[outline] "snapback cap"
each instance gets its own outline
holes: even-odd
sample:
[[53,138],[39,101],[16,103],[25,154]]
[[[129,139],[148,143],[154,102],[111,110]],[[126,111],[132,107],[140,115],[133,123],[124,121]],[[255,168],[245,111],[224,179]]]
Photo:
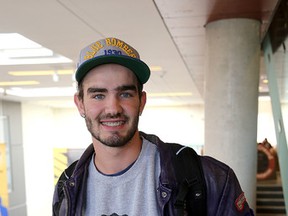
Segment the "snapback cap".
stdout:
[[76,75],[75,75],[77,82],[81,82],[82,80],[89,71],[95,67],[104,64],[112,63],[119,64],[128,68],[135,74],[141,84],[143,84],[147,82],[150,76],[150,70],[146,63],[140,60],[140,57],[137,51],[132,47],[123,41],[119,39],[115,38],[107,38],[99,40],[93,43],[81,50],[78,65],[77,63]]

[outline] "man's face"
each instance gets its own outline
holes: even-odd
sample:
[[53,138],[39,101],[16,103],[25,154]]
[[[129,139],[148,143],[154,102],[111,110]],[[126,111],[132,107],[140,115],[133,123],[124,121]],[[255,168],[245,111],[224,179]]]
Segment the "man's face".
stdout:
[[74,98],[75,102],[80,113],[86,115],[86,125],[94,140],[100,142],[105,145],[113,147],[118,147],[123,146],[130,141],[138,130],[138,126],[139,116],[143,109],[146,101],[146,95],[143,91],[140,98],[137,86],[137,78],[128,68],[115,64],[104,64],[93,69],[87,74],[83,80],[83,91],[84,93],[83,100],[80,100],[76,94]]

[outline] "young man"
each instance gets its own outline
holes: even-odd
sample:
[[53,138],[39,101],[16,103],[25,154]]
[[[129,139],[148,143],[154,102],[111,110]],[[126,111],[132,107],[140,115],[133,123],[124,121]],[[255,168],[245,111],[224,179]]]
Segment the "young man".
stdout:
[[91,44],[82,50],[80,54],[80,59],[76,73],[76,79],[78,83],[78,91],[73,98],[80,114],[85,120],[88,129],[92,137],[92,144],[88,147],[79,160],[64,171],[57,184],[55,190],[53,204],[53,215],[86,216],[127,216],[154,216],[163,215],[167,216],[182,215],[207,215],[212,216],[253,215],[248,205],[234,172],[226,165],[209,157],[197,156],[192,149],[176,144],[166,144],[154,135],[148,135],[138,131],[138,121],[146,102],[146,93],[142,90],[150,75],[149,67],[141,60],[137,51],[125,42],[115,38],[106,38]]

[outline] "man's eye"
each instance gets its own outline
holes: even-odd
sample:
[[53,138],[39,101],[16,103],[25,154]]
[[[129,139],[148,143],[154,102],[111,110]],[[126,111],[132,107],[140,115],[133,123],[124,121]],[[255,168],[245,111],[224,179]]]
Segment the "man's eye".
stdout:
[[104,99],[105,96],[101,94],[98,94],[93,97],[97,100],[101,100]]
[[132,94],[127,92],[123,92],[122,94],[121,92],[121,97],[126,98],[132,97]]

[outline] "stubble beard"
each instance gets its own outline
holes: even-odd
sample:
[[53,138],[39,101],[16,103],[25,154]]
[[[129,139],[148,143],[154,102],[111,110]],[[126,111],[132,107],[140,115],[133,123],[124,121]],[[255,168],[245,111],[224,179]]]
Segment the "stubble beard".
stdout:
[[[139,115],[133,119],[132,124],[128,131],[127,131],[126,135],[122,136],[116,131],[112,133],[111,134],[109,137],[105,138],[101,136],[101,132],[94,129],[92,128],[95,128],[93,122],[91,118],[87,117],[86,116],[85,122],[86,120],[86,125],[88,130],[91,134],[93,138],[94,138],[100,142],[104,145],[111,147],[120,147],[124,146],[129,143],[130,140],[132,139],[136,132],[138,127],[139,117]],[[100,124],[99,121],[100,123],[99,119],[94,120],[95,124]],[[126,122],[130,120],[132,118],[129,118],[126,116],[125,115]]]

